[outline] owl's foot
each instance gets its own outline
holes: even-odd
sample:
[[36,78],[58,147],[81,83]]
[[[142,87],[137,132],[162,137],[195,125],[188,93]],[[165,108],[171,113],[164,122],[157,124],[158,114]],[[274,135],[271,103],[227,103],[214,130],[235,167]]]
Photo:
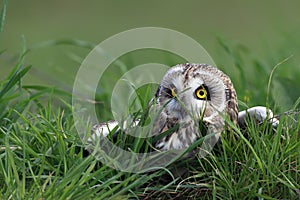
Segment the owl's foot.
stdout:
[[265,107],[261,106],[256,106],[243,111],[242,111],[238,113],[238,123],[241,128],[245,128],[247,124],[246,123],[248,117],[255,120],[258,124],[263,123],[266,119],[268,124],[269,122],[273,127],[277,127],[279,123],[279,121],[278,119],[274,117],[273,112],[269,109]]

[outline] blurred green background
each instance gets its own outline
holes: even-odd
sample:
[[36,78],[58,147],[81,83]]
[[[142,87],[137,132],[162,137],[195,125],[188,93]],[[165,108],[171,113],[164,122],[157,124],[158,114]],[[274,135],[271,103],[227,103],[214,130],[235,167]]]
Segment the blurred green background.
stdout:
[[[294,55],[275,72],[277,80],[273,85],[273,96],[277,104],[282,110],[290,108],[299,96],[300,92],[299,86],[300,68],[300,1],[295,0],[287,1],[274,0],[270,1],[198,1],[194,0],[188,1],[169,0],[163,1],[139,1],[135,0],[119,1],[99,1],[93,0],[89,1],[69,0],[62,1],[56,0],[51,1],[29,0],[25,1],[9,0],[4,30],[0,35],[0,50],[7,50],[0,56],[0,78],[6,75],[10,70],[8,66],[12,67],[21,46],[22,34],[25,38],[27,47],[32,50],[26,55],[26,63],[34,65],[29,74],[25,79],[26,84],[39,84],[54,85],[62,89],[71,91],[76,72],[83,60],[90,50],[79,45],[61,45],[45,44],[44,41],[71,39],[81,40],[96,44],[115,34],[132,28],[149,26],[170,28],[188,35],[198,41],[208,51],[219,67],[232,77],[241,100],[255,104],[263,104],[266,96],[268,76],[275,65],[291,55]],[[242,66],[243,70],[242,77],[238,72]],[[260,92],[255,92],[258,87]],[[261,99],[255,101],[256,97]]]

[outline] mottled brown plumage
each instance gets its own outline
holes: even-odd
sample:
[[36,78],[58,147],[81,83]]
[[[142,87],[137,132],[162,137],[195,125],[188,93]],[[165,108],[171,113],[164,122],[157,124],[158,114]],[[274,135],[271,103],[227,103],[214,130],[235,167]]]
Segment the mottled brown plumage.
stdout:
[[[179,124],[179,128],[173,133],[162,139],[157,143],[156,147],[163,150],[178,149],[189,147],[196,139],[207,134],[202,132],[198,124],[205,126],[208,133],[214,133],[219,136],[222,131],[223,131],[225,123],[225,118],[227,115],[232,122],[237,123],[238,113],[238,103],[236,93],[230,78],[221,71],[216,68],[206,64],[188,64],[180,64],[173,67],[169,70],[163,78],[156,94],[157,101],[156,110],[161,110],[157,118],[154,123],[152,134],[155,135],[162,133],[174,126]],[[207,96],[200,100],[195,94],[198,87],[203,87],[204,92]],[[173,93],[173,95],[171,91],[177,91]]]

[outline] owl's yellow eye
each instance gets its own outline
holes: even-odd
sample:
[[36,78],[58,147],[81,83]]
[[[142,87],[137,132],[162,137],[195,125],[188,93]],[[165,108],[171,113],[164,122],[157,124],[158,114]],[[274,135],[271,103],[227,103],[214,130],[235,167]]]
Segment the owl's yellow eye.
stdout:
[[199,99],[205,99],[207,95],[207,91],[203,88],[199,88],[198,90],[197,88],[196,95]]
[[202,85],[198,87],[195,91],[195,96],[197,99],[204,100],[210,100],[210,99],[207,86],[206,85]]
[[175,88],[172,88],[171,91],[172,98],[173,97],[177,96],[176,95]]

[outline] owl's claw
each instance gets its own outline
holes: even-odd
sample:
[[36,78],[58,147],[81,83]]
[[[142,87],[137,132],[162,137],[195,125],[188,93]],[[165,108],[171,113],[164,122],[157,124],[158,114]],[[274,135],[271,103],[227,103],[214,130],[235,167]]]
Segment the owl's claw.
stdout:
[[238,121],[239,125],[241,128],[245,128],[246,126],[247,117],[249,117],[252,119],[256,120],[259,124],[264,122],[266,119],[268,123],[269,123],[275,128],[278,126],[279,122],[279,120],[278,119],[274,117],[273,112],[269,109],[265,107],[261,106],[256,106],[243,111],[242,111],[238,113]]

